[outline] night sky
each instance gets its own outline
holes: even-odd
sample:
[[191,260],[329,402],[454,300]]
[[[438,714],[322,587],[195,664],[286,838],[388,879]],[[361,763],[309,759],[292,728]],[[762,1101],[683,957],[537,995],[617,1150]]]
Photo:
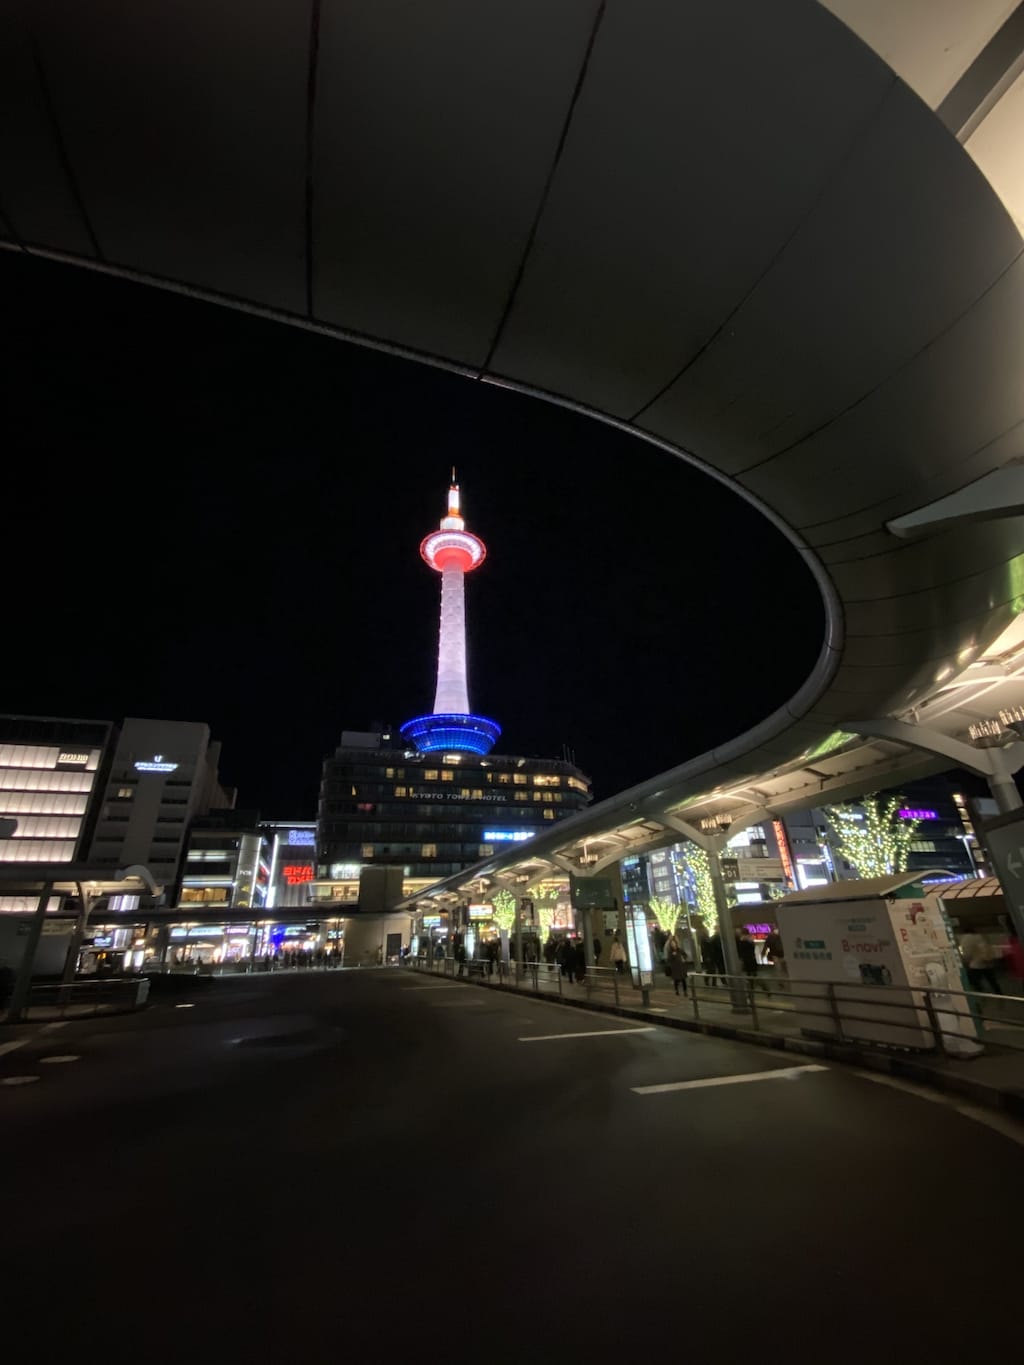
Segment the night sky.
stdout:
[[314,818],[321,765],[345,730],[400,722],[432,708],[440,579],[419,560],[418,544],[442,516],[450,466],[457,468],[468,527],[486,541],[489,559],[467,581],[471,707],[501,723],[500,752],[558,757],[568,745],[601,800],[747,729],[790,696],[814,664],[824,627],[815,587],[790,546],[742,501],[680,460],[589,419],[502,389],[214,305],[70,266],[0,251],[5,326],[6,640],[0,711],[119,720],[128,716],[203,721],[222,744],[221,779],[238,788],[237,805],[271,818]]

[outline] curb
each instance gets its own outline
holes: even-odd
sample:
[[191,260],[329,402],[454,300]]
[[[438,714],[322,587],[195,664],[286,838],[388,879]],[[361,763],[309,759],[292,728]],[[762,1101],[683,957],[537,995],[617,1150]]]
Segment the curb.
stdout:
[[[964,1076],[946,1072],[914,1058],[829,1039],[793,1038],[765,1033],[750,1028],[708,1021],[681,1019],[651,1014],[643,1009],[586,1000],[568,1000],[563,997],[551,997],[529,989],[512,985],[496,985],[484,980],[444,976],[446,982],[460,981],[464,984],[576,1009],[632,1019],[648,1024],[653,1023],[683,1031],[743,1042],[765,1048],[819,1058],[888,1075],[967,1100],[1018,1119],[1024,1119],[1024,1087],[1003,1088]],[[433,979],[434,973],[422,973],[428,979]]]

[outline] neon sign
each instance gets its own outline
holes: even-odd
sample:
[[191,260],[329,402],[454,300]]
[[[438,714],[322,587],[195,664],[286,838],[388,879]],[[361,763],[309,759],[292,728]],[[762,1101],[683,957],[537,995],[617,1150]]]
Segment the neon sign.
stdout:
[[290,864],[282,866],[282,875],[287,885],[296,885],[313,881],[313,866],[310,862],[301,864]]
[[151,761],[138,761],[134,762],[134,768],[141,772],[159,772],[166,773],[175,771],[179,765],[177,763],[165,762],[162,754],[156,754]]
[[288,837],[287,842],[289,846],[311,846],[315,845],[315,832],[311,830],[293,829],[288,830]]
[[936,811],[929,809],[903,808],[898,811],[899,818],[907,820],[916,820],[920,821],[935,820],[939,818]]
[[510,831],[495,830],[493,831],[485,831],[482,837],[484,842],[522,842],[534,837],[533,832],[524,830]]

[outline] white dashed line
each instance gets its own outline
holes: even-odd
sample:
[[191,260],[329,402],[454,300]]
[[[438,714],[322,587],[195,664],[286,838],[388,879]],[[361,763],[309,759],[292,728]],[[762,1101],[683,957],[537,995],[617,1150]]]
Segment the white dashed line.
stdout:
[[525,1043],[529,1042],[579,1038],[600,1037],[655,1032],[654,1025],[634,1028],[624,1029],[612,1029],[578,1032],[572,1032],[549,1035],[538,1035],[521,1037],[517,1040]]
[[0,1044],[0,1056],[5,1055],[27,1044],[29,1038],[17,1040]]
[[826,1067],[816,1063],[788,1068],[782,1068],[760,1072],[721,1076],[688,1081],[630,1088],[635,1093],[645,1095],[692,1089],[723,1086],[777,1079],[791,1079],[803,1073],[827,1071]]
[[0,1085],[9,1086],[18,1086],[32,1083],[40,1080],[39,1075],[24,1075],[7,1077],[0,1080]]
[[80,1059],[80,1056],[75,1054],[68,1054],[64,1055],[53,1055],[45,1057],[39,1059],[41,1064],[58,1064],[74,1062]]

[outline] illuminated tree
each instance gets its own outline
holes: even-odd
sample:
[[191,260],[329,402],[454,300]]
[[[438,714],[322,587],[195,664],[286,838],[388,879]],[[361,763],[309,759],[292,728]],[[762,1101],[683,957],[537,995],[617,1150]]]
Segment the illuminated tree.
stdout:
[[689,871],[693,884],[697,905],[697,914],[708,934],[714,934],[718,927],[718,912],[711,875],[708,854],[695,843],[688,841],[682,846],[681,859]]
[[507,933],[512,929],[515,919],[516,897],[506,889],[502,888],[492,898],[493,917],[498,924],[500,929]]
[[871,793],[856,806],[848,805],[826,807],[825,812],[836,838],[835,849],[844,859],[855,867],[861,878],[870,878],[905,871],[908,863],[910,848],[920,821],[900,818],[897,812],[903,805],[904,797],[892,796],[882,802],[877,793]]
[[680,906],[662,898],[655,897],[649,901],[649,908],[664,933],[671,935],[675,929],[680,913]]
[[537,911],[541,932],[541,939],[542,943],[547,941],[551,934],[555,912],[555,906],[538,906]]

